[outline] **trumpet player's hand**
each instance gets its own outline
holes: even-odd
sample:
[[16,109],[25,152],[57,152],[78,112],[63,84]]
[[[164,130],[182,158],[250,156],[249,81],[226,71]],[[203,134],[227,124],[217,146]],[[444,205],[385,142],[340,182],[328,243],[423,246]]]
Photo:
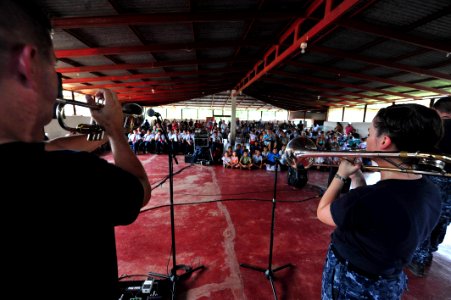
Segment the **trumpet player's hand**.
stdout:
[[[151,196],[151,187],[145,170],[143,166],[131,149],[126,137],[123,127],[123,120],[124,118],[121,106],[117,99],[116,94],[109,90],[104,89],[97,92],[96,97],[101,100],[104,100],[104,106],[98,110],[91,110],[92,115],[98,124],[104,128],[105,132],[108,136],[115,164],[117,166],[137,177],[140,181],[143,187],[144,196],[142,204],[143,206],[147,204]],[[91,96],[87,103],[93,103],[94,101]]]
[[[103,106],[102,108],[97,110],[91,109],[91,114],[94,119],[100,126],[104,128],[106,134],[109,135],[113,134],[118,133],[124,134],[123,129],[123,123],[124,115],[123,117],[122,107],[118,101],[115,93],[110,90],[104,89],[98,91],[95,96],[100,102]],[[90,95],[86,97],[88,104],[96,104],[94,98]]]

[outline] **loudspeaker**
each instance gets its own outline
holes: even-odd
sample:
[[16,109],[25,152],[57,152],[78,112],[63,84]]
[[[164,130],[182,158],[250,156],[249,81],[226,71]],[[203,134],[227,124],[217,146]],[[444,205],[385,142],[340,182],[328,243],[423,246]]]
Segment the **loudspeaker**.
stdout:
[[196,161],[196,156],[193,154],[186,154],[185,157],[185,163],[195,163]]
[[304,187],[307,184],[308,180],[308,175],[307,170],[302,166],[296,167],[298,168],[289,167],[288,172],[288,185],[294,186],[300,188]]
[[208,147],[209,143],[208,141],[208,137],[203,138],[199,137],[194,137],[194,145],[197,147]]

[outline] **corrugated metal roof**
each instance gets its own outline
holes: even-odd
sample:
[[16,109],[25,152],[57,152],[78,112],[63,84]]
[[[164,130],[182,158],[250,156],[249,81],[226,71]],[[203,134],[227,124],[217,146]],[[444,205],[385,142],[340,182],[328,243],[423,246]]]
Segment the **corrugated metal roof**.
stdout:
[[[120,100],[138,102],[143,105],[158,105],[182,102],[193,106],[212,105],[211,97],[215,98],[214,105],[225,106],[232,90],[237,90],[246,99],[237,103],[251,108],[261,107],[261,101],[289,110],[312,110],[325,111],[329,106],[374,103],[414,97],[437,97],[451,93],[451,4],[449,0],[337,0],[332,7],[325,9],[327,1],[315,0],[190,0],[109,0],[87,1],[41,0],[42,4],[51,16],[55,27],[54,42],[58,62],[57,69],[63,73],[64,88],[79,90],[83,86],[92,88],[81,92],[90,93],[101,86],[116,89]],[[307,46],[303,54],[299,46],[305,42]]]

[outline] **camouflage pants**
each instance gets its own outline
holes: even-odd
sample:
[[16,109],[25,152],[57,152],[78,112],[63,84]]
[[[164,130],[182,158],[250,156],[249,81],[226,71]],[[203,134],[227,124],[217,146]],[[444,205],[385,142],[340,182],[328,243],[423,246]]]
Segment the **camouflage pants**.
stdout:
[[402,272],[397,278],[389,279],[380,278],[375,280],[367,278],[348,269],[347,264],[340,263],[329,246],[322,277],[322,283],[321,300],[327,300],[332,299],[336,300],[353,299],[375,299],[388,300],[401,299],[401,295],[407,286],[407,276]]
[[432,261],[432,253],[438,250],[438,245],[442,243],[444,239],[448,225],[450,224],[451,218],[451,178],[442,177],[436,176],[430,176],[429,179],[435,183],[441,190],[442,204],[441,214],[438,223],[433,230],[431,234],[423,243],[419,245],[414,254],[412,260],[413,263],[423,266],[423,267],[428,264]]

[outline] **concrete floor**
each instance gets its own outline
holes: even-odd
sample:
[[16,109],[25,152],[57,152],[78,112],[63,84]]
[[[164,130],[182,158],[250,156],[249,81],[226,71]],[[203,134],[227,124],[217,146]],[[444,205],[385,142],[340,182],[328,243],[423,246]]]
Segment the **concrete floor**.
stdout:
[[[263,170],[237,170],[225,169],[221,166],[207,166],[184,164],[184,156],[177,156],[179,163],[174,165],[174,204],[176,252],[176,265],[183,264],[193,267],[204,266],[201,270],[195,272],[186,280],[177,283],[177,299],[274,299],[270,281],[262,272],[240,267],[240,263],[248,263],[267,271],[289,263],[292,265],[275,273],[275,289],[279,299],[320,299],[321,274],[327,248],[333,228],[323,224],[316,219],[316,209],[322,189],[326,186],[328,173],[316,170],[309,170],[309,182],[304,188],[298,189],[287,185],[287,171],[278,172],[272,260],[272,268],[269,265],[269,251],[272,205],[274,194],[275,173]],[[164,180],[168,174],[168,155],[145,154],[139,156],[145,167],[154,188],[151,201],[143,210],[137,221],[131,225],[116,230],[120,274],[136,275],[136,279],[150,272],[167,274],[172,266],[169,182]],[[423,278],[414,278],[409,272],[409,290],[403,295],[404,300],[425,299],[451,299],[451,230],[436,254],[427,276]],[[378,175],[373,173],[368,179],[369,183],[376,180]]]

